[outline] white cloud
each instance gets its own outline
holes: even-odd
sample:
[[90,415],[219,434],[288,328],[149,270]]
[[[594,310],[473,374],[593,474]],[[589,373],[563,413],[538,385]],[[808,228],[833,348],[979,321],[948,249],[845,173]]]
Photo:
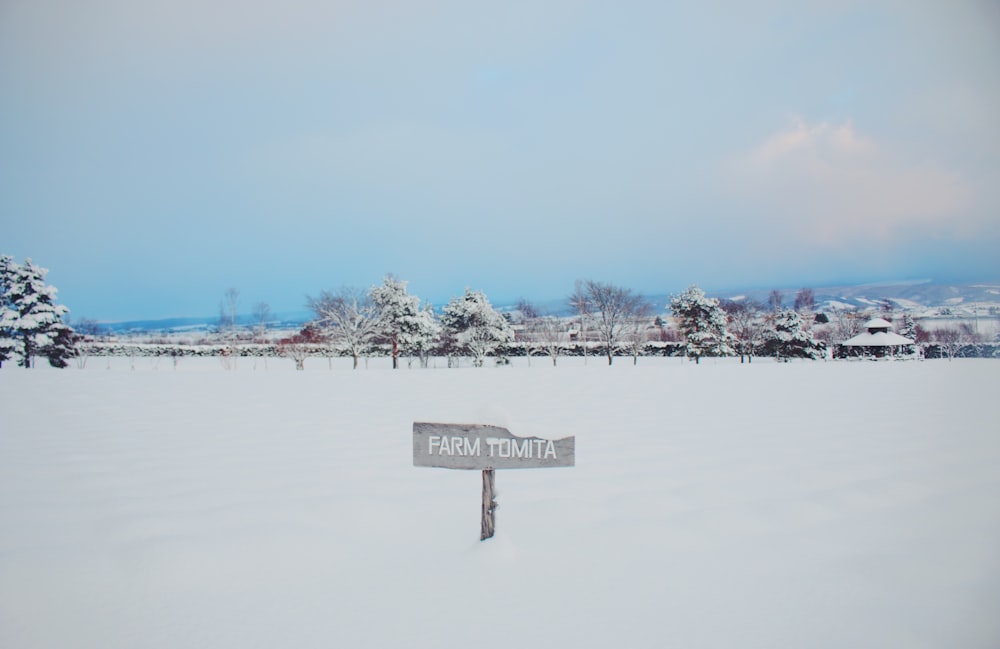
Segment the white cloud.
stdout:
[[820,243],[836,244],[860,237],[876,241],[906,237],[908,232],[963,238],[975,235],[980,228],[969,209],[973,201],[973,187],[961,175],[933,163],[908,159],[883,142],[859,133],[851,122],[810,124],[796,116],[788,127],[768,137],[756,147],[733,158],[728,168],[730,187],[741,199],[770,214],[775,221],[772,226],[785,228],[801,237]]

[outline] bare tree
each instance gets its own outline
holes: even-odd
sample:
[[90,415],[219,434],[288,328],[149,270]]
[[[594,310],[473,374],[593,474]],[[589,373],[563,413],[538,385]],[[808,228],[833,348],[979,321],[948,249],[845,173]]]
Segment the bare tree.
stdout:
[[557,360],[564,346],[568,340],[568,336],[565,322],[559,318],[554,316],[547,316],[539,319],[539,331],[541,338],[539,345],[551,359],[554,367],[557,365]]
[[264,302],[259,302],[254,305],[252,313],[255,325],[255,333],[258,341],[262,342],[266,339],[266,335],[268,323],[271,317],[271,309],[268,303]]
[[[254,305],[252,313],[255,324],[255,334],[258,344],[263,345],[267,343],[267,326],[271,316],[271,307],[265,302],[259,302]],[[265,350],[262,355],[265,371],[267,368],[267,353]],[[253,366],[256,368],[256,359]]]
[[574,287],[574,291],[568,298],[568,302],[576,311],[579,317],[580,328],[579,331],[579,338],[583,346],[584,365],[587,360],[586,322],[592,306],[590,302],[590,298],[586,287],[586,283],[582,280],[577,280]]
[[292,359],[295,363],[296,370],[304,370],[304,361],[310,354],[322,341],[322,337],[314,325],[308,324],[300,332],[279,341],[277,347],[279,356]]
[[352,355],[354,369],[358,368],[360,355],[364,352],[377,332],[381,311],[366,291],[357,288],[343,287],[336,292],[323,291],[318,298],[308,298],[308,307],[316,314],[317,323],[329,333],[332,338]]
[[632,309],[626,329],[628,346],[632,353],[633,359],[633,365],[637,365],[638,357],[644,352],[648,339],[647,331],[653,319],[652,315],[654,310],[653,305],[644,299],[639,297]]
[[865,319],[865,314],[855,309],[837,309],[834,313],[834,318],[833,337],[837,343],[841,343],[861,333]]
[[933,330],[931,333],[934,341],[938,343],[941,350],[947,357],[950,360],[954,359],[962,342],[962,333],[959,329],[947,327],[944,327]]
[[975,356],[980,356],[982,352],[981,345],[986,340],[986,336],[978,332],[977,327],[978,323],[963,322],[958,325],[960,336],[960,343],[971,345]]
[[813,288],[802,288],[797,293],[793,304],[793,308],[800,313],[811,312],[815,307],[815,296]]
[[[71,321],[67,315],[66,320],[66,325],[70,328],[74,335],[76,343],[86,343],[96,341],[102,334],[102,328],[96,320],[88,318],[80,318]],[[86,344],[78,344],[74,347],[76,348],[75,360],[77,367],[81,369],[85,369],[90,353],[90,346]]]
[[642,296],[633,294],[631,290],[605,283],[588,280],[583,284],[588,303],[593,306],[596,313],[595,327],[600,338],[605,347],[609,366],[613,361],[613,357],[616,346],[620,343],[625,328],[641,309],[641,305],[646,302]]
[[235,338],[236,324],[236,311],[239,301],[240,291],[236,288],[230,288],[226,290],[223,300],[220,303],[220,328],[232,338]]
[[731,331],[738,341],[737,345],[742,363],[746,361],[751,362],[757,348],[763,338],[766,329],[762,316],[762,308],[760,304],[748,299],[739,301],[725,301],[721,305],[727,315]]
[[515,329],[515,341],[524,349],[527,366],[531,366],[532,351],[536,350],[539,324],[541,316],[536,306],[524,298],[520,298],[514,307],[519,316],[519,323],[520,329]]
[[101,336],[103,331],[102,327],[96,320],[88,318],[79,318],[71,322],[66,323],[71,325],[74,331],[86,339],[95,340]]
[[237,359],[239,355],[236,348],[237,342],[236,311],[239,302],[240,290],[234,287],[227,289],[220,305],[220,331],[231,347],[225,351],[221,357],[221,361],[226,369],[235,369]]
[[784,298],[782,292],[777,289],[773,289],[770,293],[768,299],[768,305],[772,311],[776,311],[781,308],[782,303]]
[[541,317],[541,314],[536,306],[532,303],[524,298],[520,298],[515,305],[515,309],[520,312],[521,316],[524,321],[530,321]]

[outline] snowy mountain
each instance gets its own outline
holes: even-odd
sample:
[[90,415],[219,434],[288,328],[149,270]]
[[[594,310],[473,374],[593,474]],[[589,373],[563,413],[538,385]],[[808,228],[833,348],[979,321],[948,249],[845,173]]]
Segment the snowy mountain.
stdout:
[[[821,287],[812,287],[817,311],[830,311],[840,309],[868,309],[879,308],[888,300],[894,310],[915,312],[922,315],[938,314],[942,311],[950,310],[956,314],[977,312],[988,313],[992,309],[1000,312],[1000,282],[960,284],[944,284],[927,281]],[[731,299],[752,299],[763,303],[767,301],[772,289],[715,293],[716,297]],[[791,305],[800,287],[778,289],[784,296],[784,304]]]

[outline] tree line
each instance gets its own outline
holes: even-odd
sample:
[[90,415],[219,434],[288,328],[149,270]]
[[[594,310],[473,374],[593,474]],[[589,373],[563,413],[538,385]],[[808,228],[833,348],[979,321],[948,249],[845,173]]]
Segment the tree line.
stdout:
[[[390,275],[367,291],[348,287],[307,298],[314,317],[300,332],[278,342],[275,354],[293,358],[300,369],[306,357],[340,352],[352,356],[355,368],[364,355],[391,355],[394,369],[401,354],[426,365],[429,356],[471,357],[474,365],[481,366],[489,356],[504,364],[513,356],[525,356],[530,366],[532,356],[548,356],[555,365],[559,356],[601,354],[610,366],[618,356],[632,356],[633,363],[647,355],[682,355],[698,363],[702,357],[740,356],[742,362],[751,362],[756,355],[786,360],[795,358],[820,359],[838,349],[840,343],[861,332],[865,321],[878,314],[891,318],[891,303],[884,303],[880,313],[837,310],[832,321],[824,314],[817,314],[813,289],[803,287],[786,306],[784,294],[773,289],[765,302],[711,299],[696,285],[669,300],[672,323],[668,324],[651,301],[627,288],[593,280],[579,280],[565,302],[577,314],[571,318],[543,313],[527,300],[519,300],[513,312],[499,313],[481,291],[466,290],[465,294],[450,301],[439,313],[407,292],[407,283]],[[951,330],[926,333],[905,313],[900,334],[924,344],[929,356],[992,355],[992,349],[967,349],[959,345],[935,344],[931,341],[952,340]],[[909,355],[914,348],[898,350]]]
[[[755,356],[818,359],[858,332],[869,315],[836,310],[832,323],[824,313],[822,322],[814,315],[815,301],[812,289],[801,289],[788,307],[780,291],[772,291],[765,305],[749,300],[719,301],[694,285],[668,300],[672,323],[665,322],[657,307],[641,294],[607,282],[580,279],[565,300],[576,315],[568,317],[542,313],[528,301],[520,300],[514,312],[499,313],[482,291],[468,289],[438,311],[408,292],[407,282],[389,274],[381,283],[368,288],[344,287],[307,297],[307,305],[314,317],[299,331],[275,341],[268,336],[269,306],[262,302],[253,307],[253,324],[248,327],[237,322],[239,290],[229,288],[220,304],[219,329],[211,347],[223,361],[253,355],[291,358],[300,370],[308,356],[349,355],[357,369],[361,358],[370,355],[390,355],[393,368],[398,368],[401,356],[419,360],[424,366],[432,355],[471,358],[474,365],[483,366],[489,357],[503,364],[512,356],[548,356],[555,365],[560,355],[597,353],[611,365],[617,356],[630,355],[634,363],[649,353],[682,354],[698,363],[702,357],[740,356],[742,362],[751,362]],[[191,350],[175,350],[169,354],[121,345],[95,345],[96,323],[81,319],[75,329],[68,323],[66,307],[56,304],[56,288],[44,283],[47,270],[34,264],[30,258],[20,265],[7,255],[0,257],[0,363],[16,356],[21,367],[32,367],[35,357],[45,357],[54,367],[67,367],[68,359],[100,353],[185,356]],[[904,313],[901,335],[927,344],[929,336]],[[957,340],[940,333],[939,355],[962,355]]]

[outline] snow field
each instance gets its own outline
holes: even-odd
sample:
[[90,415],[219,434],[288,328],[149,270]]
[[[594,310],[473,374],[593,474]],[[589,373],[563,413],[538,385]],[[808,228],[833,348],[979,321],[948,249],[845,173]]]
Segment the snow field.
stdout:
[[[268,372],[246,359],[228,373],[213,359],[184,359],[176,368],[139,359],[131,372],[125,359],[91,359],[86,370],[0,369],[0,646],[24,649],[51,647],[562,647],[997,647],[1000,641],[1000,432],[995,397],[1000,365],[992,361],[789,363],[642,359],[636,368],[622,358],[611,368],[592,358],[585,367],[580,359],[516,361],[514,367],[390,371],[387,359],[373,359],[367,370],[311,358],[301,373],[288,361],[269,361]],[[412,467],[411,438],[413,421],[493,423],[525,436],[577,436],[575,468],[497,471],[497,538],[479,543],[480,472]]]

